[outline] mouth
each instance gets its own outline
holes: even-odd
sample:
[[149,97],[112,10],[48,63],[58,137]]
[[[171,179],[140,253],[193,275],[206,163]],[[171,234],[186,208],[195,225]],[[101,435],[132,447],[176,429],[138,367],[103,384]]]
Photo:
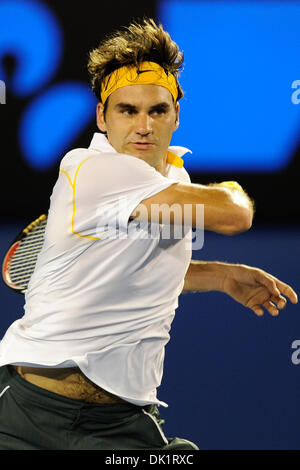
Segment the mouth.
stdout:
[[135,149],[144,150],[148,150],[152,149],[155,145],[154,143],[148,142],[140,142],[136,141],[138,142],[132,142],[129,144],[135,148]]

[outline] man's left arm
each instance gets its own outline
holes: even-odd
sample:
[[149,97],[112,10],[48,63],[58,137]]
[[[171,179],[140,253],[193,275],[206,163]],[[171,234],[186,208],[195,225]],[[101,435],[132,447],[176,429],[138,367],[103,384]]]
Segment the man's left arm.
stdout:
[[287,298],[295,305],[298,301],[297,295],[291,287],[274,276],[258,268],[248,266],[241,264],[232,264],[220,262],[211,262],[192,260],[185,277],[183,292],[220,291],[229,295],[235,300],[252,310],[256,315],[261,316],[264,312],[263,307],[273,316],[278,315],[279,311],[286,306]]

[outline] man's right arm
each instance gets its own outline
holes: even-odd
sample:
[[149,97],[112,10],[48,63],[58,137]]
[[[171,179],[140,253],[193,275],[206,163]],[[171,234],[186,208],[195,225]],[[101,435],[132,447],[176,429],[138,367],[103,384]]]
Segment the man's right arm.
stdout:
[[[164,211],[169,211],[171,224],[178,223],[174,214],[170,209],[174,205],[181,210],[181,218],[182,224],[189,225],[196,228],[197,224],[197,205],[204,205],[204,229],[228,235],[231,235],[248,230],[251,226],[254,212],[253,204],[248,196],[243,190],[232,187],[221,186],[217,184],[209,185],[202,185],[190,183],[181,183],[176,183],[161,191],[153,196],[142,201],[132,214],[131,218],[136,218],[142,221],[161,223],[165,222],[164,215]],[[161,206],[159,212],[157,210],[158,206]]]

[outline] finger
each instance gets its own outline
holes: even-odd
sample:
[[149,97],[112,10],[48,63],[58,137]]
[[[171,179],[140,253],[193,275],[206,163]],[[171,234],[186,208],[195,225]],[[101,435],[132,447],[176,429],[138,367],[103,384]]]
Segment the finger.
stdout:
[[280,291],[276,284],[277,279],[260,270],[258,270],[255,277],[256,281],[258,282],[267,288],[271,294],[277,297],[280,295]]
[[285,283],[281,281],[276,279],[276,283],[278,288],[284,296],[285,295],[292,303],[296,304],[298,302],[298,298],[296,293],[290,286]]
[[256,273],[255,279],[266,287],[267,287],[271,294],[277,297],[282,293],[284,295],[293,303],[295,304],[298,302],[298,298],[296,292],[287,284],[281,281],[275,277],[268,274],[261,270],[258,270]]
[[270,301],[266,301],[262,304],[268,312],[273,316],[277,316],[279,314],[279,310],[277,309],[276,305],[275,305]]
[[282,296],[280,295],[279,297],[271,296],[271,300],[277,307],[277,308],[281,310],[285,308],[287,303],[286,299]]
[[256,306],[252,306],[251,308],[256,315],[259,316],[263,316],[264,314],[264,310],[258,305],[254,305]]

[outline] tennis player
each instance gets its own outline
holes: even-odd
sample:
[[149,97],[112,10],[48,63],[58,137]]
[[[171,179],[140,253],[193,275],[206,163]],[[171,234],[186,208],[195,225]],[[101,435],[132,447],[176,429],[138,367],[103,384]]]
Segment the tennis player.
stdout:
[[[201,444],[177,437],[166,437],[158,408],[167,406],[156,393],[162,379],[165,346],[170,337],[169,332],[181,291],[222,290],[259,316],[266,311],[275,316],[286,304],[286,297],[295,304],[298,298],[291,287],[260,269],[217,262],[191,261],[191,227],[198,227],[197,208],[204,206],[204,228],[228,236],[250,229],[252,223],[253,203],[241,186],[234,182],[206,185],[192,184],[181,157],[189,150],[182,147],[170,148],[171,137],[179,124],[179,100],[184,95],[177,79],[184,57],[166,31],[151,20],[144,20],[110,36],[90,53],[89,66],[93,89],[99,101],[97,108],[97,122],[100,132],[94,134],[89,148],[72,150],[62,158],[58,178],[52,193],[44,244],[26,294],[24,316],[10,326],[0,344],[0,449],[99,450],[148,449],[171,450],[197,450]],[[182,237],[176,237],[171,229],[169,237],[162,237],[163,226],[176,227],[182,224]],[[181,219],[169,209],[173,205],[180,209]]]

